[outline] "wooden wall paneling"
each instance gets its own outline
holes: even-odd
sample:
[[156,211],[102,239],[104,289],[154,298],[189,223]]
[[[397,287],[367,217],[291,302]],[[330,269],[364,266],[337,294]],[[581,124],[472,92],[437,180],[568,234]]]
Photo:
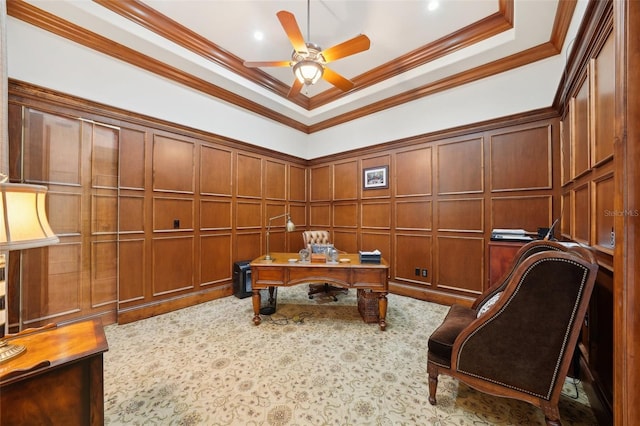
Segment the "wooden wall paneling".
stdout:
[[289,200],[293,202],[307,202],[307,171],[306,167],[296,166],[298,165],[288,164],[289,174],[289,193],[288,191]]
[[343,202],[339,203],[335,203],[333,206],[333,228],[352,228],[357,229],[359,224],[358,217],[359,205],[355,202]]
[[233,255],[232,236],[230,233],[201,235],[198,249],[200,253],[200,286],[230,283],[232,276]]
[[332,240],[334,245],[338,250],[343,251],[349,253],[357,253],[359,249],[358,242],[358,230],[334,229]]
[[164,196],[157,196],[153,198],[153,228],[154,232],[189,231],[194,231],[194,209],[195,207],[193,198],[172,197]]
[[[402,282],[407,282],[422,285],[431,286],[434,274],[433,265],[433,244],[431,235],[422,235],[396,232],[395,237],[393,267],[394,272],[393,279]],[[427,270],[427,277],[422,277],[422,270]]]
[[165,296],[192,289],[195,287],[194,272],[194,239],[192,235],[177,235],[168,237],[164,236],[154,237],[152,241],[152,294],[154,297]]
[[264,215],[262,212],[262,204],[258,201],[252,201],[238,200],[236,203],[236,213],[235,226],[238,230],[254,228],[261,228]]
[[293,252],[297,252],[305,247],[302,237],[302,232],[306,229],[307,207],[306,203],[290,203],[288,207],[291,218],[296,227],[295,231],[286,234],[288,251]]
[[[374,188],[364,189],[363,181],[361,180],[359,185],[362,190],[361,197],[362,199],[373,198],[386,198],[390,197],[393,186],[391,183],[394,179],[394,174],[395,172],[391,166],[391,159],[390,155],[379,155],[379,156],[364,158],[361,161],[361,168],[363,172],[365,169],[385,166],[389,166],[388,175],[389,184],[387,188]],[[360,173],[361,177],[364,173]]]
[[285,200],[287,193],[287,168],[286,163],[268,159],[264,159],[265,169],[265,188],[264,193],[266,199],[281,200]]
[[438,232],[445,232],[449,231],[456,232],[465,232],[484,233],[484,198],[471,198],[467,199],[455,198],[450,199],[439,199],[437,204]]
[[590,64],[592,108],[590,114],[593,118],[592,122],[592,153],[593,151],[591,166],[596,166],[607,160],[611,159],[613,155],[614,133],[614,119],[615,107],[614,103],[615,85],[614,36],[612,32],[607,38],[598,55],[591,60]]
[[391,244],[390,233],[386,232],[370,231],[363,231],[361,233],[361,250],[368,251],[378,250],[382,253],[382,257],[389,261],[394,257],[391,250]]
[[236,153],[236,166],[235,170],[236,176],[237,197],[261,198],[263,194],[262,166],[262,158],[258,156],[245,153]]
[[357,199],[359,182],[358,163],[355,159],[349,161],[335,163],[333,169],[334,174],[333,179],[333,195],[332,199],[335,201],[348,200],[353,200]]
[[481,193],[484,191],[484,143],[482,137],[461,140],[449,141],[440,144],[436,146],[437,180],[437,193],[441,195],[446,194]]
[[573,232],[572,239],[584,244],[589,244],[590,234],[591,213],[590,194],[590,182],[586,182],[578,186],[574,187],[572,200],[573,200],[572,212]]
[[201,198],[199,210],[200,218],[200,231],[225,230],[232,230],[232,218],[233,204],[231,199],[207,198]]
[[97,123],[92,123],[91,150],[91,186],[94,188],[106,188],[117,189],[119,184],[118,180],[119,172],[119,145],[120,133],[118,128],[107,126]]
[[326,203],[311,203],[309,214],[310,212],[309,229],[326,229],[328,230],[331,226],[331,213],[332,209],[330,204]]
[[145,199],[142,193],[125,194],[121,190],[118,202],[118,222],[119,220],[118,231],[120,234],[129,233],[144,233],[146,228],[145,223],[146,210],[145,207]]
[[108,239],[91,241],[91,279],[90,300],[91,308],[109,307],[111,309],[115,309],[117,300],[118,256],[118,245],[114,235]]
[[381,202],[363,202],[361,206],[361,218],[360,222],[362,229],[382,229],[389,230],[391,227],[391,217],[392,219],[391,203],[387,201]]
[[82,232],[82,194],[78,192],[78,187],[66,187],[50,186],[47,193],[48,215],[49,222],[52,229],[59,237],[70,236],[79,236]]
[[226,148],[201,144],[200,147],[200,194],[205,195],[231,196],[233,193],[233,152]]
[[120,128],[119,155],[119,187],[122,189],[131,189],[144,190],[146,183],[145,168],[146,160],[145,156],[146,136],[146,132],[136,129]]
[[263,246],[261,244],[263,237],[263,233],[259,231],[255,231],[249,232],[236,233],[236,240],[234,261],[251,260],[265,254]]
[[83,286],[82,275],[82,254],[83,246],[79,239],[75,238],[44,248],[27,250],[22,252],[22,295],[23,301],[21,325],[25,327],[35,327],[50,322],[57,322],[71,315],[79,313],[82,307]]
[[[493,134],[490,138],[490,184],[491,192],[522,190],[551,189],[553,185],[552,178],[552,136],[550,123],[541,126],[527,127],[507,132]],[[523,173],[524,163],[527,164],[526,173]]]
[[432,223],[433,219],[432,210],[432,200],[396,200],[395,205],[395,229],[407,231],[409,230],[424,231],[430,231],[433,227]]
[[432,194],[432,150],[431,146],[424,146],[416,149],[412,149],[396,153],[394,156],[395,164],[394,168],[395,174],[393,181],[395,190],[395,197],[418,196],[428,196]]
[[118,216],[119,212],[117,191],[105,190],[96,189],[91,198],[92,205],[91,212],[91,235],[108,234],[117,235],[118,227]]
[[596,179],[593,184],[593,205],[595,210],[592,214],[593,220],[592,226],[593,242],[594,246],[599,250],[612,255],[615,244],[614,229],[614,219],[616,212],[614,208],[614,195],[615,193],[613,171]]
[[552,195],[535,195],[531,196],[492,197],[491,202],[491,229],[498,228],[505,228],[524,229],[531,232],[537,231],[538,227],[549,227],[553,221],[552,203],[553,199]]
[[436,253],[437,271],[436,284],[438,288],[466,293],[476,296],[482,293],[485,274],[484,245],[484,238],[478,237],[450,236],[439,236],[437,238],[437,249]]
[[590,169],[590,147],[589,114],[590,110],[589,103],[589,77],[587,72],[575,96],[571,101],[573,110],[574,111],[572,115],[573,121],[571,134],[572,138],[572,177],[575,178],[579,177],[585,173]]
[[180,139],[155,133],[153,137],[153,163],[152,167],[153,173],[153,191],[162,191],[193,194],[195,191],[195,146],[194,142]]
[[82,173],[82,153],[83,133],[82,122],[78,120],[42,112],[27,108],[25,112],[23,177],[25,182],[33,183],[54,184],[80,186]]
[[332,194],[332,165],[320,165],[322,166],[310,167],[310,202],[325,201],[330,201]]
[[562,210],[560,225],[560,232],[555,232],[556,238],[561,239],[557,237],[560,236],[566,239],[570,239],[573,234],[572,228],[573,224],[572,220],[573,216],[572,212],[573,202],[572,198],[573,192],[571,191],[567,191],[562,194],[561,201],[561,212]]
[[124,308],[133,303],[144,300],[146,295],[145,291],[148,284],[145,265],[147,264],[145,244],[145,239],[130,235],[132,236],[120,237],[118,244],[118,249],[119,253],[118,262],[118,309]]
[[560,152],[561,158],[560,162],[561,170],[560,169],[561,177],[561,185],[564,186],[568,184],[572,181],[571,162],[572,155],[571,148],[571,124],[572,120],[570,115],[571,111],[560,123]]

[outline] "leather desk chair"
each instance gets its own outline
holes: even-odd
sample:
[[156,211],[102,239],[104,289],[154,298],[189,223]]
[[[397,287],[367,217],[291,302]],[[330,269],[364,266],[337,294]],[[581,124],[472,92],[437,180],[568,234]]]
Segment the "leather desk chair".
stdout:
[[440,326],[433,332],[428,341],[429,402],[435,405],[439,373],[449,375],[482,392],[526,401],[542,409],[547,425],[561,425],[558,404],[565,378],[569,369],[593,288],[598,268],[595,257],[591,251],[581,246],[566,247],[551,241],[531,242],[520,249],[511,271],[505,275],[504,282],[484,293],[471,308],[454,304]]
[[[330,241],[329,232],[324,230],[311,230],[302,232],[302,235],[305,246],[309,251],[309,253],[314,253],[314,248],[316,253],[325,251],[329,247],[333,247]],[[308,294],[309,299],[313,299],[315,294],[323,293],[332,297],[334,301],[337,301],[336,293],[342,293],[347,294],[348,290],[343,288],[330,285],[327,283],[322,283],[320,284],[310,284]]]

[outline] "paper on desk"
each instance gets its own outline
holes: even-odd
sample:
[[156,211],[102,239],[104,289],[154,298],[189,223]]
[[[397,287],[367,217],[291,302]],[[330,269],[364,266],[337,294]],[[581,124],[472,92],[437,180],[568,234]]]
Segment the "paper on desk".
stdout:
[[363,255],[379,255],[382,253],[377,249],[373,250],[375,251],[360,251],[359,253]]

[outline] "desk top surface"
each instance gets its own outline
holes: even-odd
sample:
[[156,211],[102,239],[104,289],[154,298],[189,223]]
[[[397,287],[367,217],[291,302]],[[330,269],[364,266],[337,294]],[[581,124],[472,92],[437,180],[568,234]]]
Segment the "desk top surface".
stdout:
[[271,253],[272,260],[265,260],[265,254],[253,260],[249,266],[256,266],[265,267],[270,266],[309,267],[313,267],[324,268],[328,267],[337,268],[373,268],[388,269],[389,265],[385,259],[381,258],[380,263],[361,263],[358,254],[353,254],[339,253],[338,262],[334,263],[326,262],[300,262],[298,253]]
[[107,351],[108,347],[102,324],[98,321],[84,321],[63,326],[41,329],[37,329],[32,332],[25,332],[14,336],[7,336],[9,343],[26,346],[26,352],[13,359],[0,364],[0,383],[11,378],[17,376],[16,372],[26,372],[46,363],[46,367],[51,367]]

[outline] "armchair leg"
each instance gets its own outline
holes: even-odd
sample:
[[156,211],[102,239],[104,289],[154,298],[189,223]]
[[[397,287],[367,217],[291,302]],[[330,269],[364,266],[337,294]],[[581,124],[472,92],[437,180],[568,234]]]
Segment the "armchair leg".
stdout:
[[560,416],[559,411],[557,405],[553,405],[546,401],[542,401],[541,406],[545,416],[545,421],[547,426],[561,426]]
[[438,368],[434,363],[428,362],[427,368],[428,372],[429,392],[429,401],[431,405],[436,405],[436,393],[438,382]]

